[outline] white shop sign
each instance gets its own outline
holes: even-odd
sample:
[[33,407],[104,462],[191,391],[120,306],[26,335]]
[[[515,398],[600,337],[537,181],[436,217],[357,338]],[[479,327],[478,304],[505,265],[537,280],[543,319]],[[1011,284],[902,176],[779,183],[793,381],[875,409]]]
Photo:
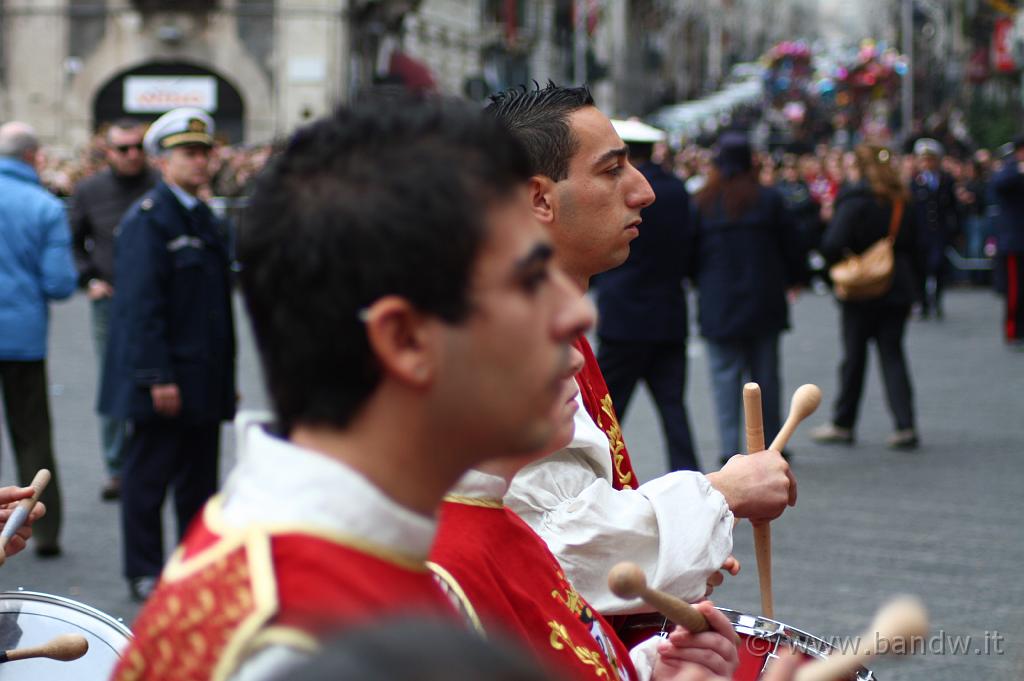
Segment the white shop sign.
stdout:
[[129,76],[124,79],[123,98],[123,107],[126,113],[162,113],[178,107],[196,107],[211,113],[217,112],[217,84],[215,78],[207,76]]

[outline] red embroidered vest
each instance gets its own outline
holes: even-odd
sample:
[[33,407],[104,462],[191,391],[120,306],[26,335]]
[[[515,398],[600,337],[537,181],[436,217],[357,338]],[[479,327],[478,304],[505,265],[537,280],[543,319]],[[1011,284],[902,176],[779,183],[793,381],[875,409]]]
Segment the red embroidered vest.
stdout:
[[593,351],[587,339],[581,334],[573,344],[584,355],[585,365],[576,376],[583,403],[589,415],[608,438],[610,454],[613,466],[613,477],[612,484],[615,489],[636,489],[640,484],[635,475],[608,389]]
[[285,641],[313,646],[318,635],[398,612],[423,613],[457,619],[455,610],[425,565],[358,542],[294,531],[274,535],[258,527],[219,532],[208,527],[205,514],[197,520],[162,575],[160,583],[133,626],[135,637],[113,674],[112,681],[203,681],[227,678],[255,645]]
[[496,503],[481,507],[482,500],[465,500],[465,504],[446,500],[441,509],[439,532],[430,556],[454,593],[462,593],[488,632],[500,631],[528,646],[553,669],[580,681],[608,681],[637,679],[626,648],[605,619],[590,607],[568,582],[558,562],[541,538],[514,513]]

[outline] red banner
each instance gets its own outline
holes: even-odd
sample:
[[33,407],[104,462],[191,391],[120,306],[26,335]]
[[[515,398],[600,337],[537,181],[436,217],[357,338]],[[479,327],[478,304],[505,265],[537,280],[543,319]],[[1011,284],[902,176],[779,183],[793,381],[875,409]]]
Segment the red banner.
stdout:
[[1013,20],[1003,16],[995,21],[992,45],[993,55],[993,67],[996,71],[1004,73],[1017,71],[1018,66],[1014,58],[1013,42],[1015,37]]

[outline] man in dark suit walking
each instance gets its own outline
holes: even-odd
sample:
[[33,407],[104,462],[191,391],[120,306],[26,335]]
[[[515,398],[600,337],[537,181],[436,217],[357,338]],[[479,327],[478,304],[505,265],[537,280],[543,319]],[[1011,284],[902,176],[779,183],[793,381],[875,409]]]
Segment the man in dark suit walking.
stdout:
[[684,399],[687,370],[688,319],[686,294],[683,283],[690,239],[688,222],[689,198],[683,182],[651,160],[654,143],[664,139],[664,132],[635,121],[613,121],[619,136],[629,145],[631,161],[649,182],[657,198],[653,204],[643,209],[639,236],[631,242],[629,256],[625,263],[595,279],[598,296],[599,321],[597,331],[600,342],[598,360],[618,415],[623,418],[636,385],[641,379],[647,384],[658,411],[667,445],[672,470],[698,470]]
[[128,211],[120,226],[115,251],[116,286],[100,401],[100,413],[132,421],[132,431],[126,446],[121,489],[126,574],[133,599],[142,600],[150,593],[163,566],[161,508],[169,486],[173,486],[179,540],[204,502],[217,489],[220,422],[233,416],[235,404],[235,343],[230,294],[230,252],[226,229],[196,194],[209,180],[209,156],[212,143],[213,120],[199,109],[175,109],[155,121],[145,136],[146,151],[158,159],[164,179]]
[[1024,134],[1013,140],[1014,153],[1004,160],[1003,168],[993,176],[991,184],[999,211],[997,220],[998,252],[1002,269],[1004,273],[1006,304],[1004,322],[1004,336],[1007,343],[1016,348],[1024,348],[1024,249]]

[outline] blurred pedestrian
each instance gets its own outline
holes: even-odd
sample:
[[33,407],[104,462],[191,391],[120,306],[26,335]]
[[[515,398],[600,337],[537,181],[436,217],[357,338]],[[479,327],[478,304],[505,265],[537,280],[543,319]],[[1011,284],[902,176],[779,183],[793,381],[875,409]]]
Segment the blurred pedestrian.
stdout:
[[921,306],[921,317],[926,320],[932,314],[941,319],[943,315],[942,296],[949,274],[949,265],[945,254],[946,248],[959,235],[959,220],[953,178],[940,168],[944,148],[932,138],[921,138],[914,145],[914,155],[916,159],[916,172],[911,183],[911,209],[917,224],[918,247],[924,267],[918,274],[918,295]]
[[623,419],[638,380],[646,382],[657,409],[666,441],[670,470],[700,470],[693,446],[685,400],[687,360],[688,313],[684,280],[690,244],[688,194],[682,181],[652,161],[653,144],[665,135],[661,131],[634,121],[616,121],[616,129],[630,150],[630,159],[651,186],[658,200],[642,210],[639,234],[631,243],[629,256],[623,264],[595,278],[599,316],[597,332],[600,343],[597,359],[619,418]]
[[1024,302],[1020,299],[1024,291],[1024,222],[1024,134],[1013,140],[1013,155],[1006,159],[1001,170],[994,175],[991,182],[994,196],[999,209],[997,220],[997,249],[1004,280],[1006,304],[1004,322],[1004,337],[1007,342],[1016,347],[1024,347]]
[[235,345],[230,292],[230,256],[226,228],[196,195],[209,180],[209,159],[214,121],[200,109],[173,109],[154,122],[144,138],[146,150],[157,158],[164,179],[131,208],[120,224],[115,253],[116,283],[99,408],[107,416],[133,421],[122,470],[121,511],[124,540],[125,573],[133,599],[144,600],[152,590],[164,563],[161,510],[168,488],[173,486],[179,540],[202,505],[216,489],[218,477],[220,422],[233,417],[236,399],[234,379]]
[[[986,172],[982,164],[973,158],[963,163],[962,176],[955,189],[964,232],[964,254],[971,259],[985,259],[985,246],[990,236],[988,209],[988,190]],[[976,269],[969,272],[968,278],[970,282],[979,285],[988,285],[990,271],[982,269]]]
[[52,480],[41,497],[47,508],[47,514],[35,523],[35,552],[43,558],[60,555],[59,537],[62,511],[56,463],[53,452],[46,369],[48,322],[48,301],[68,298],[74,292],[77,279],[71,252],[71,237],[64,206],[41,185],[35,167],[39,143],[34,130],[24,123],[10,122],[0,127],[0,331],[0,379],[7,422],[20,484],[28,486],[38,469],[47,468],[52,472]]
[[740,406],[744,375],[761,386],[766,441],[771,441],[781,425],[779,335],[789,327],[787,292],[806,282],[804,259],[794,221],[779,191],[759,185],[749,142],[744,133],[730,131],[723,134],[719,142],[713,170],[705,187],[696,196],[693,231],[696,238],[691,271],[698,288],[700,330],[707,346],[723,464],[733,452],[745,450],[740,441]]
[[[149,167],[143,145],[145,125],[130,119],[121,119],[108,128],[105,138],[105,156],[109,167],[79,182],[71,198],[69,210],[75,259],[79,274],[79,285],[85,288],[90,301],[93,338],[99,369],[98,374],[102,377],[108,334],[111,299],[114,292],[114,245],[116,228],[131,205],[156,184],[159,174]],[[100,493],[102,500],[114,500],[119,498],[126,424],[123,420],[112,418],[99,414],[101,443],[108,478]]]
[[816,442],[852,444],[863,387],[869,341],[874,340],[878,349],[889,408],[895,421],[895,431],[888,441],[890,447],[910,450],[918,445],[913,406],[912,388],[903,346],[905,328],[915,294],[916,221],[908,210],[909,195],[895,167],[896,160],[887,148],[863,145],[855,151],[862,180],[852,185],[837,199],[835,215],[822,238],[821,252],[831,266],[852,252],[860,254],[895,229],[893,278],[890,290],[876,299],[857,301],[840,301],[843,358],[840,365],[840,387],[831,422],[812,430],[811,436]]

